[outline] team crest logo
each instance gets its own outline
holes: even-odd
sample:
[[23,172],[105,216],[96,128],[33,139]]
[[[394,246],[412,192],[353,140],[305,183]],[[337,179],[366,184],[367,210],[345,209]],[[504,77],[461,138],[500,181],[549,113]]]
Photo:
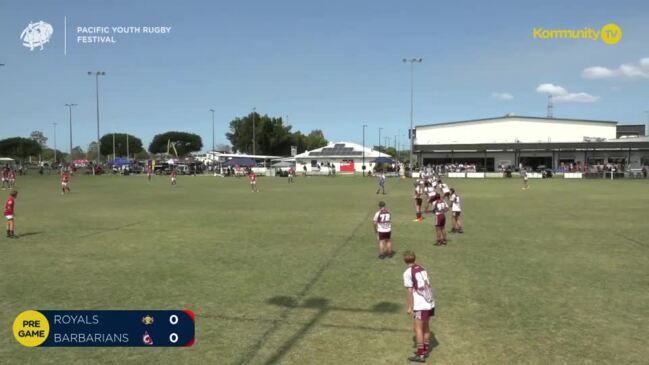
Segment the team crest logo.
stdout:
[[153,324],[154,320],[154,317],[150,316],[151,315],[146,315],[146,316],[142,318],[142,323],[146,325],[150,325]]
[[53,28],[50,24],[43,21],[33,22],[35,23],[30,22],[28,26],[23,30],[20,37],[23,42],[23,46],[27,47],[32,51],[39,46],[42,51],[45,43],[49,42],[54,32]]
[[153,345],[153,341],[150,335],[145,331],[142,338],[144,344],[149,346]]

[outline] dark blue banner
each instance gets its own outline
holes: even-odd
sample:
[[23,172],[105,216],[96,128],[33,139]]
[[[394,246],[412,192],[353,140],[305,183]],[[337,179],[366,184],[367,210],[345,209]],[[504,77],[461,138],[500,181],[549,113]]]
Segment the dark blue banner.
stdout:
[[194,313],[189,310],[77,310],[73,311],[63,310],[38,310],[27,311],[17,317],[14,323],[14,333],[18,341],[27,346],[56,347],[180,347],[192,346],[195,339],[195,320]]

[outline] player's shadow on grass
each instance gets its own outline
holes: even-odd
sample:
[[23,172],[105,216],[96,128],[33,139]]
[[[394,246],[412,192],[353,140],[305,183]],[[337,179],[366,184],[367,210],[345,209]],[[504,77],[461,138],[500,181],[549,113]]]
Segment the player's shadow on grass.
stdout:
[[29,232],[21,233],[19,237],[26,237],[36,235],[38,235],[44,232],[40,231],[32,231],[34,232]]
[[281,360],[296,343],[303,338],[310,329],[314,326],[329,312],[376,313],[386,314],[389,313],[395,313],[399,311],[401,305],[390,302],[380,302],[369,308],[359,308],[330,305],[328,299],[319,297],[307,298],[300,303],[296,298],[287,296],[277,296],[267,300],[268,304],[274,305],[290,309],[296,308],[313,309],[317,310],[316,314],[296,332],[296,333],[283,343],[268,360],[263,363],[268,364],[275,364],[280,362]]

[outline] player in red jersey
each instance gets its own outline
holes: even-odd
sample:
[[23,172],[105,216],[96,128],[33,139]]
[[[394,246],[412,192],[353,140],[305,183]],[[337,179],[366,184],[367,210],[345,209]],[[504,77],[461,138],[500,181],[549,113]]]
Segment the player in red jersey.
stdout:
[[257,176],[255,172],[251,170],[248,175],[250,182],[252,192],[258,192],[257,185]]
[[434,212],[436,217],[436,223],[435,225],[436,229],[437,241],[435,245],[439,246],[447,244],[447,234],[445,229],[445,225],[446,217],[445,215],[448,210],[448,206],[445,201],[441,195],[437,194],[433,207]]
[[64,171],[61,176],[61,183],[62,193],[60,194],[64,195],[67,191],[68,194],[70,191],[70,186],[69,188],[70,180],[70,175],[69,171]]
[[429,355],[430,333],[430,327],[429,322],[431,317],[435,316],[435,302],[432,287],[426,270],[420,265],[416,263],[416,256],[414,252],[410,251],[404,251],[404,263],[408,266],[403,275],[403,282],[408,291],[407,298],[408,306],[407,313],[413,317],[413,326],[417,350],[414,356],[407,359],[414,362],[425,362],[425,358]]
[[13,190],[10,195],[4,206],[4,214],[7,221],[7,238],[19,238],[14,234],[15,222],[14,212],[15,208],[15,200],[18,194],[17,190]]
[[391,229],[391,214],[387,208],[385,202],[380,201],[378,205],[380,210],[374,215],[373,221],[374,231],[377,237],[379,245],[379,259],[383,259],[386,257],[390,258],[394,256],[394,251],[392,250]]
[[424,181],[422,180],[418,180],[415,184],[415,192],[414,196],[415,200],[416,215],[416,219],[412,221],[421,223],[423,219],[422,214],[422,196],[424,193]]
[[295,171],[291,166],[288,170],[288,183],[294,183]]
[[175,167],[171,172],[171,185],[174,186],[176,185],[176,179],[177,173]]
[[16,171],[12,169],[9,172],[8,180],[10,189],[11,189],[15,188],[16,178]]
[[153,169],[151,164],[148,164],[146,168],[147,176],[147,180],[150,181],[153,173]]

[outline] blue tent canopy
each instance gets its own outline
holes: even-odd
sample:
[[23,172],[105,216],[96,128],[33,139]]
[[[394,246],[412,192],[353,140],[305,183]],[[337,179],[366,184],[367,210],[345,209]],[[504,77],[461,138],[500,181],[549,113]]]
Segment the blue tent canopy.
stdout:
[[127,159],[116,159],[112,161],[111,162],[112,165],[116,165],[120,166],[122,165],[126,165],[130,164],[130,161]]
[[238,165],[242,167],[254,167],[258,164],[257,163],[256,161],[250,158],[240,157],[233,157],[233,158],[223,163],[222,166],[234,166]]
[[388,157],[378,157],[372,161],[372,163],[379,164],[392,164],[396,162],[392,159]]

